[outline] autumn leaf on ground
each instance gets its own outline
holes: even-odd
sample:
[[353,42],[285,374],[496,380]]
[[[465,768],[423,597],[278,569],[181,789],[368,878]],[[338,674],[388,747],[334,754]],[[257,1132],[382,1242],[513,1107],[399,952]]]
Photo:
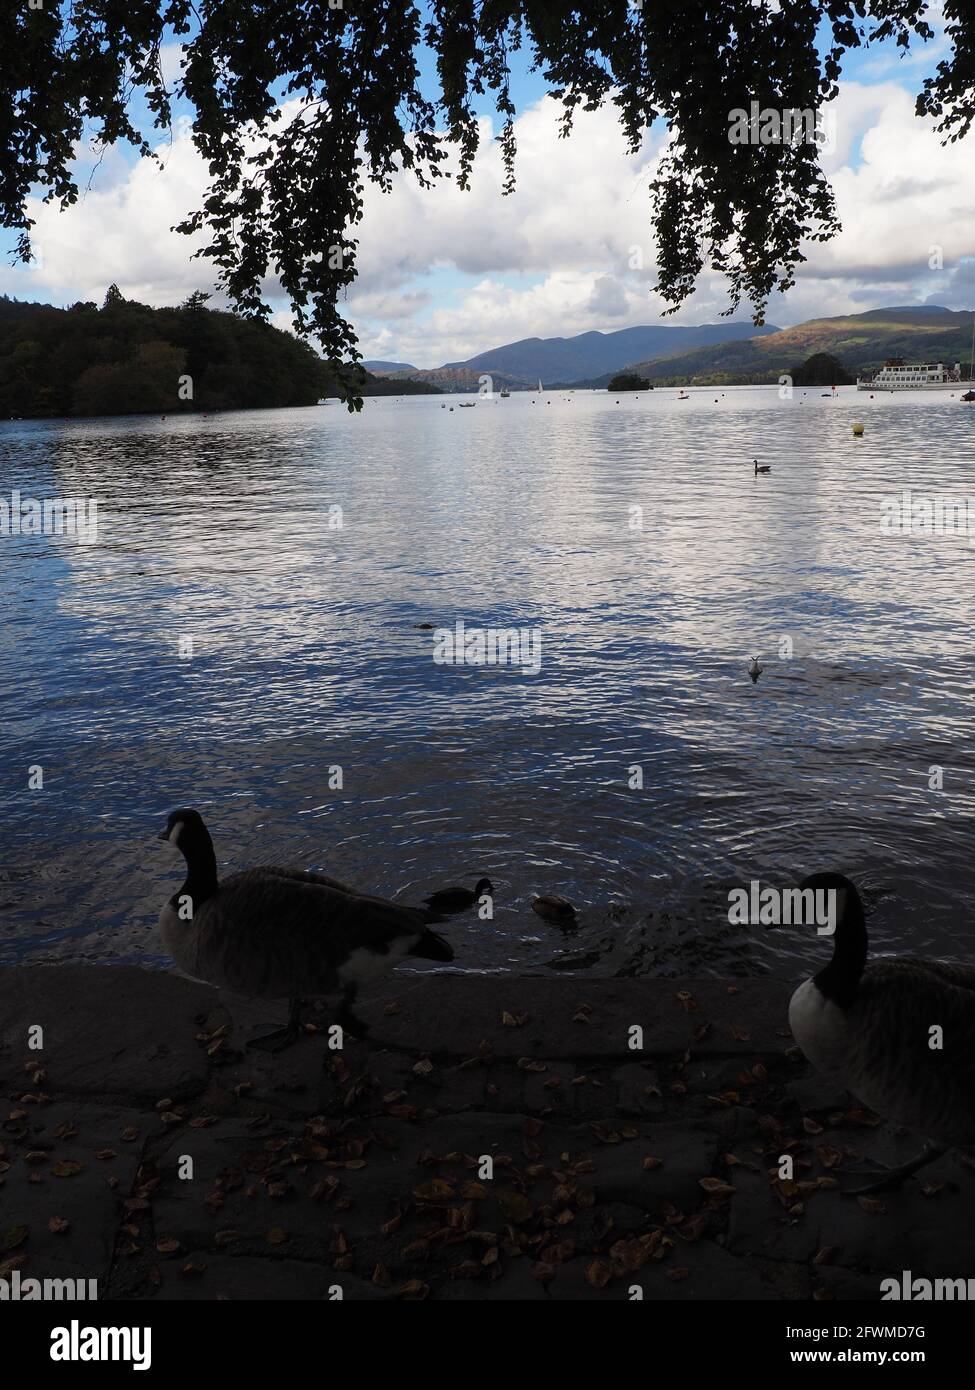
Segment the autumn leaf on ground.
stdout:
[[690,1013],[698,1011],[698,1006],[692,995],[686,991],[678,991],[676,997],[685,1012]]
[[285,1242],[288,1238],[286,1232],[280,1227],[272,1227],[265,1233],[265,1240],[268,1245],[277,1245]]
[[652,1171],[661,1167],[663,1162],[661,1158],[654,1156],[646,1156],[643,1160],[643,1169],[647,1171]]
[[51,1169],[52,1174],[57,1177],[71,1177],[76,1175],[84,1170],[84,1164],[73,1160],[59,1160]]
[[586,1280],[593,1288],[604,1288],[614,1276],[613,1267],[603,1260],[595,1259],[586,1266]]
[[48,1221],[48,1229],[53,1233],[65,1233],[70,1227],[69,1221],[64,1218],[57,1216],[52,1216]]
[[531,1204],[523,1194],[510,1189],[503,1189],[498,1194],[498,1201],[506,1220],[516,1225],[526,1222],[532,1215]]
[[156,1244],[157,1251],[164,1254],[174,1253],[181,1248],[181,1244],[179,1240],[173,1237],[166,1237],[157,1239]]
[[699,1186],[710,1195],[719,1196],[727,1196],[733,1194],[735,1188],[720,1179],[713,1177],[706,1177],[699,1180]]
[[507,1011],[503,1011],[501,1017],[501,1021],[504,1026],[511,1027],[522,1027],[528,1022],[529,1016],[527,1013],[518,1015],[513,1014]]
[[843,1156],[842,1151],[828,1144],[821,1144],[816,1147],[816,1153],[824,1167],[830,1168],[834,1167],[841,1161]]
[[397,1291],[397,1296],[401,1298],[412,1300],[421,1300],[426,1298],[429,1293],[429,1286],[418,1279],[413,1279],[401,1286]]
[[886,1207],[883,1202],[874,1197],[862,1195],[857,1198],[859,1206],[866,1212],[870,1214],[882,1214],[886,1212]]
[[24,1243],[29,1235],[29,1228],[25,1225],[20,1224],[8,1228],[0,1238],[0,1250],[7,1252],[12,1251]]
[[454,1194],[454,1189],[451,1183],[437,1176],[428,1183],[417,1186],[413,1190],[413,1196],[422,1201],[434,1201],[446,1198],[452,1198]]

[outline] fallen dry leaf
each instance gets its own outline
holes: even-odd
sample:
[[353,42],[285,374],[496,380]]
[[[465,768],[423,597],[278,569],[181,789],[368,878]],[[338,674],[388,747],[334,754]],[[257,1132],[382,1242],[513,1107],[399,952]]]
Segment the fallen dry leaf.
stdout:
[[532,1214],[531,1204],[523,1194],[511,1189],[503,1189],[498,1194],[498,1201],[506,1220],[516,1225],[525,1223]]
[[72,1160],[59,1160],[51,1169],[52,1174],[57,1177],[72,1177],[83,1171],[85,1165],[79,1162]]
[[714,1177],[706,1177],[699,1180],[699,1186],[705,1191],[711,1195],[720,1196],[727,1196],[733,1194],[734,1188],[722,1180]]
[[604,1288],[614,1276],[614,1271],[611,1265],[601,1259],[594,1259],[586,1266],[586,1280],[594,1288]]
[[20,1224],[8,1228],[0,1238],[0,1250],[6,1252],[14,1250],[25,1242],[29,1234],[29,1228],[25,1225]]

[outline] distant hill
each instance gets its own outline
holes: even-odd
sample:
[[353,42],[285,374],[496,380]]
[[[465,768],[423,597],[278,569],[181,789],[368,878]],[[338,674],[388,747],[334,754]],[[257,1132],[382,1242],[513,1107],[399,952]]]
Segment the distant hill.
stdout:
[[[126,298],[112,285],[101,308],[93,302],[79,302],[67,309],[0,296],[0,418],[18,418],[149,414],[315,405],[321,398],[338,395],[334,375],[309,344],[268,324],[206,308],[206,294],[193,294],[181,307],[156,309]],[[360,380],[363,395],[429,393],[433,388],[424,384],[389,383],[362,372]]]
[[403,372],[414,373],[418,370],[412,364],[400,362],[392,362],[377,360],[369,360],[362,363],[363,368],[367,371],[374,374],[382,374],[394,372]]
[[462,362],[452,362],[435,369],[402,368],[396,370],[396,376],[428,381],[447,391],[477,391],[481,375],[491,375],[494,389],[536,389],[540,378],[546,386],[575,383],[602,373],[611,374],[633,363],[638,357],[678,353],[700,346],[776,333],[776,327],[729,322],[692,327],[658,326],[633,327],[609,333],[593,331],[567,338],[530,338],[488,350]]
[[[952,311],[940,306],[903,306],[868,311],[861,314],[812,320],[758,338],[730,343],[715,344],[663,358],[630,362],[627,369],[661,385],[712,385],[771,382],[814,354],[826,353],[838,359],[854,377],[883,364],[888,357],[902,357],[907,360],[961,362],[966,379],[971,355],[973,311]],[[608,386],[609,375],[587,383],[594,386]]]

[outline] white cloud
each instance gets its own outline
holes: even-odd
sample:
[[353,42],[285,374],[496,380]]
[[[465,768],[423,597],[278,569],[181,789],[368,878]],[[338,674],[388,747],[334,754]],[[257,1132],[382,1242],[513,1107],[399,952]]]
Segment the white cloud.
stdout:
[[[558,139],[557,104],[545,98],[518,118],[518,190],[503,199],[500,151],[487,121],[469,193],[444,180],[423,191],[408,174],[396,179],[390,195],[367,189],[360,239],[360,277],[345,306],[361,334],[364,355],[437,365],[519,337],[562,335],[657,321],[664,306],[651,289],[655,278],[647,191],[665,136],[655,131],[636,156],[627,152],[613,108],[578,115],[573,137]],[[928,122],[917,121],[912,88],[887,81],[845,84],[835,107],[836,143],[824,162],[835,187],[843,231],[831,244],[811,245],[796,288],[769,306],[768,321],[780,323],[894,303],[939,302],[939,291],[958,305],[971,279],[953,270],[975,254],[975,186],[967,176],[969,142],[944,147]],[[194,289],[213,289],[209,263],[190,259],[191,244],[168,229],[199,204],[207,177],[184,124],[160,147],[163,169],[145,161],[126,170],[117,156],[79,204],[65,213],[39,204],[33,208],[41,266],[0,273],[0,288],[19,295],[68,302],[76,298],[100,299],[112,280],[129,296],[154,304],[176,303]],[[713,321],[728,305],[723,279],[706,272],[695,296],[669,323]],[[941,248],[944,271],[928,269],[933,246]],[[276,322],[287,325],[290,316],[277,304]],[[632,269],[636,249],[644,269]]]

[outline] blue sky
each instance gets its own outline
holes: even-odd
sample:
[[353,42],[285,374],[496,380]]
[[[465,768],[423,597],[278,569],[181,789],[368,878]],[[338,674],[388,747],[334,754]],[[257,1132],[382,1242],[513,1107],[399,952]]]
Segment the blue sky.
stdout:
[[[654,128],[638,157],[627,154],[612,111],[579,116],[572,140],[557,140],[556,111],[521,54],[512,89],[519,112],[518,192],[503,200],[497,150],[486,130],[470,195],[444,185],[427,195],[403,178],[388,198],[370,191],[360,235],[360,280],[345,305],[367,355],[434,366],[518,337],[556,335],[658,322],[664,305],[655,295],[646,187],[667,132]],[[969,308],[975,288],[975,196],[966,186],[972,151],[961,144],[944,149],[936,135],[913,117],[913,101],[922,80],[946,50],[941,37],[905,57],[891,43],[848,55],[836,115],[838,148],[824,160],[837,194],[844,233],[826,248],[813,247],[795,290],[769,305],[768,321],[781,324],[890,304],[936,302]],[[107,153],[80,204],[64,214],[38,209],[37,266],[0,269],[0,291],[55,303],[101,298],[112,279],[127,294],[153,304],[176,303],[194,288],[213,289],[206,262],[191,260],[189,244],[169,228],[200,200],[206,176],[179,119],[171,145],[164,141],[162,172],[121,148]],[[713,321],[729,304],[721,277],[704,274],[695,295],[670,322],[695,323]],[[270,285],[277,323],[288,327],[291,314]],[[175,77],[179,51],[166,53],[167,72]],[[425,54],[422,69],[433,80],[433,55]],[[486,120],[494,113],[487,96],[478,103]],[[91,166],[79,163],[85,183]]]

